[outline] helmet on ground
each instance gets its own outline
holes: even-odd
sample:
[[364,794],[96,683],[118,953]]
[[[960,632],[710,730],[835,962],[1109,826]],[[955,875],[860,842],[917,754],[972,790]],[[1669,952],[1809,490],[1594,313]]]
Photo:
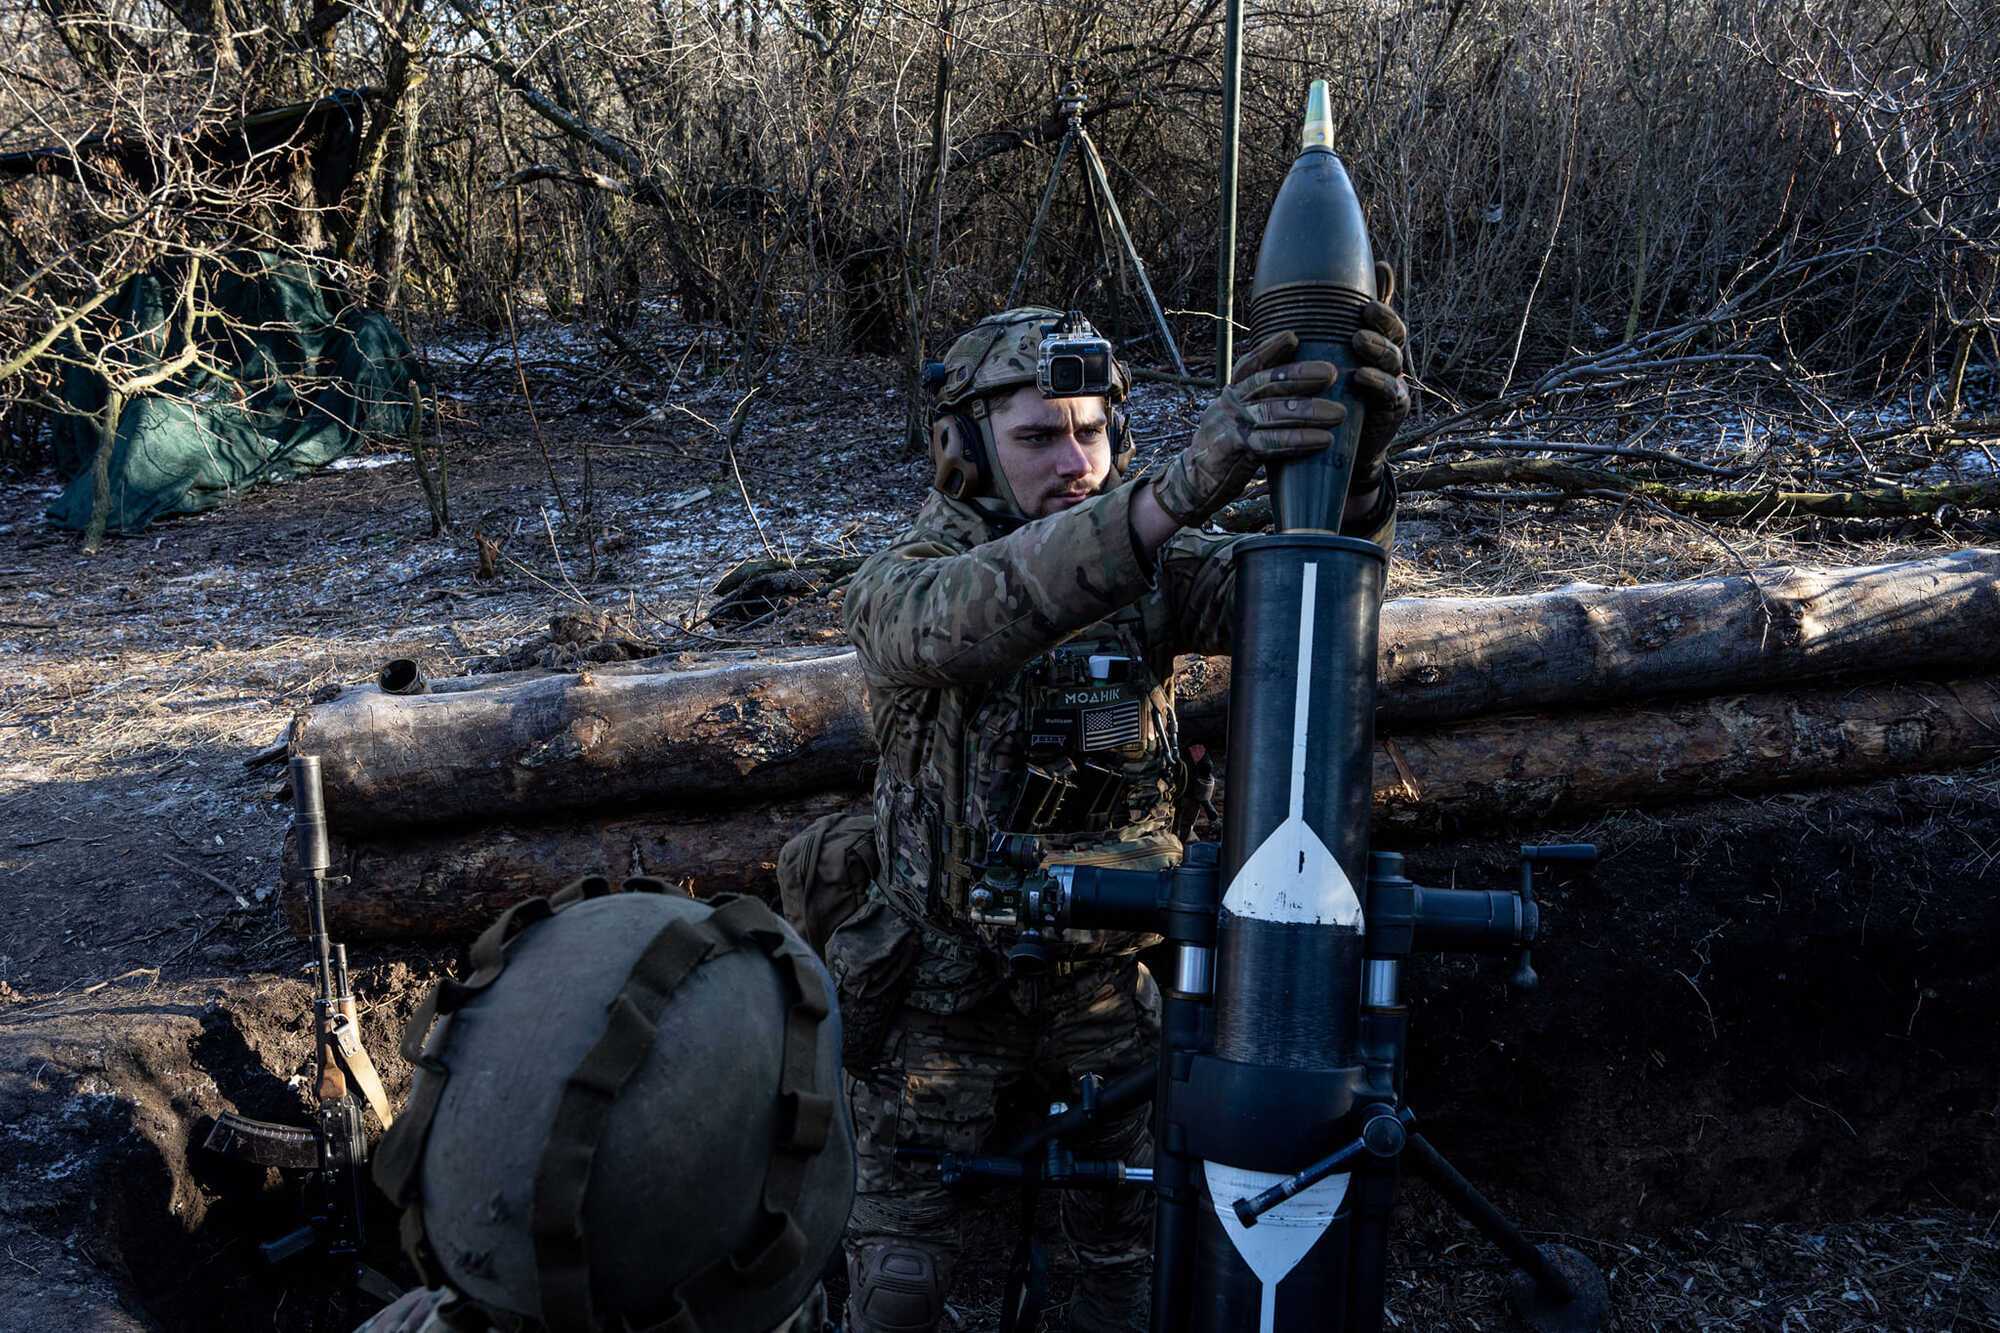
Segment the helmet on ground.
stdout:
[[[1023,386],[1037,385],[1043,338],[1063,317],[1063,312],[1046,307],[1023,305],[985,318],[954,340],[943,360],[926,367],[926,386],[932,393],[930,448],[934,488],[958,500],[993,495],[1018,510],[995,452],[989,416],[995,402]],[[1106,486],[1117,484],[1134,453],[1120,405],[1129,393],[1129,376],[1115,357],[1111,360],[1108,402],[1112,459]]]
[[405,1030],[404,1053],[417,1068],[409,1105],[376,1153],[376,1180],[405,1209],[404,1240],[427,1283],[447,1287],[495,1321],[558,1330],[641,1329],[667,1324],[714,1333],[759,1333],[782,1326],[813,1290],[842,1233],[854,1193],[854,1141],[840,1093],[840,1035],[831,982],[807,945],[763,904],[747,896],[698,902],[654,880],[627,881],[624,893],[595,877],[511,910],[474,944],[468,980],[441,980]]

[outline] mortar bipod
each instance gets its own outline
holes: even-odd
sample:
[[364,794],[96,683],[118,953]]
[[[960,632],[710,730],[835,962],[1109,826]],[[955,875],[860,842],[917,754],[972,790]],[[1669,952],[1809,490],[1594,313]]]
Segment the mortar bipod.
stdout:
[[[1215,1217],[1247,1236],[1261,1215],[1343,1170],[1351,1176],[1324,1243],[1347,1247],[1343,1284],[1320,1309],[1324,1328],[1373,1333],[1384,1324],[1388,1223],[1401,1164],[1406,1159],[1522,1270],[1509,1295],[1524,1323],[1535,1330],[1595,1330],[1607,1312],[1603,1278],[1586,1256],[1562,1246],[1535,1247],[1418,1133],[1401,1095],[1408,1020],[1401,993],[1401,964],[1418,949],[1512,954],[1512,982],[1523,990],[1537,984],[1528,951],[1541,932],[1534,876],[1546,867],[1593,863],[1597,849],[1586,844],[1522,847],[1520,886],[1501,891],[1429,889],[1406,879],[1401,855],[1375,853],[1366,889],[1361,996],[1349,1063],[1333,1068],[1270,1069],[1222,1058],[1213,1047],[1218,848],[1195,842],[1178,869],[1146,872],[1074,865],[1025,870],[1015,903],[1019,928],[1141,929],[1163,934],[1176,952],[1168,975],[1161,975],[1163,1040],[1154,1095],[1155,1295],[1152,1333],[1183,1333],[1189,1326],[1186,1276],[1216,1244]],[[1082,1107],[1057,1115],[1012,1154],[938,1161],[956,1179],[1013,1178],[1071,1188],[1138,1180],[1097,1163],[1067,1168],[1045,1155],[1049,1143],[1088,1121]],[[1261,1162],[1267,1189],[1215,1195],[1209,1162]],[[1094,1097],[1097,1106],[1124,1105],[1145,1094],[1137,1075]],[[1032,847],[1016,851],[1024,867],[1039,860]],[[1016,1273],[1033,1273],[1036,1265],[1017,1261]]]
[[1076,1104],[1052,1103],[1046,1121],[1001,1152],[988,1155],[899,1147],[895,1155],[901,1160],[935,1162],[943,1186],[960,1189],[982,1182],[1012,1180],[1022,1184],[1018,1215],[1020,1228],[1002,1303],[1000,1333],[1027,1333],[1036,1328],[1047,1294],[1048,1261],[1035,1227],[1040,1189],[1105,1189],[1128,1185],[1152,1186],[1153,1170],[1119,1161],[1077,1158],[1063,1140],[1096,1124],[1103,1116],[1114,1115],[1152,1100],[1156,1071],[1144,1068],[1108,1085],[1100,1075],[1086,1074],[1079,1080]]
[[1386,1217],[1400,1160],[1408,1160],[1450,1206],[1498,1247],[1518,1271],[1507,1292],[1515,1313],[1534,1333],[1592,1333],[1609,1313],[1605,1281],[1595,1264],[1573,1247],[1533,1244],[1413,1127],[1414,1114],[1401,1100],[1409,1023],[1401,985],[1401,965],[1415,950],[1513,954],[1509,984],[1526,993],[1539,985],[1530,954],[1542,923],[1534,887],[1537,872],[1557,865],[1588,866],[1599,858],[1594,844],[1521,845],[1518,888],[1510,891],[1435,889],[1414,884],[1405,875],[1400,853],[1371,852],[1366,902],[1364,982],[1357,1047],[1373,1103],[1360,1109],[1361,1131],[1353,1141],[1254,1197],[1235,1201],[1233,1211],[1246,1229],[1267,1211],[1351,1162],[1356,1163],[1356,1213],[1373,1212],[1356,1223],[1354,1327],[1371,1332],[1380,1327],[1387,1243]]

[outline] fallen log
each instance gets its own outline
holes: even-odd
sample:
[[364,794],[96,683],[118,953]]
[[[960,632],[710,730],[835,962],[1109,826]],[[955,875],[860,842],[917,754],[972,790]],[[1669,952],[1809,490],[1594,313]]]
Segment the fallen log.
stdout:
[[[1494,485],[1536,486],[1558,498],[1593,498],[1613,501],[1638,500],[1687,517],[1748,521],[1803,515],[1838,518],[1892,518],[1931,514],[1947,505],[1966,510],[2000,509],[2000,479],[1925,485],[1892,484],[1818,493],[1769,485],[1734,490],[1683,485],[1629,476],[1610,470],[1552,458],[1491,457],[1434,463],[1402,469],[1397,476],[1398,491],[1404,495]],[[1267,497],[1232,505],[1219,520],[1230,531],[1255,532],[1267,529],[1273,519]]]
[[1429,831],[1451,826],[1532,820],[1551,815],[1690,800],[1728,793],[1809,788],[1973,765],[2000,756],[2000,676],[1876,683],[1668,700],[1598,712],[1482,718],[1427,733],[1389,736],[1378,741],[1373,779],[1377,829]]
[[1939,557],[1866,567],[1798,568],[1622,588],[1586,585],[1519,597],[1403,599],[1384,606],[1378,657],[1385,725],[1411,721],[1427,724],[1525,708],[1568,708],[1674,694],[1697,695],[1756,689],[1840,675],[1947,673],[1983,670],[2000,627],[2000,550],[1970,549]]
[[[822,653],[814,657],[696,664],[651,660],[593,667],[579,674],[533,673],[433,683],[430,694],[397,697],[360,685],[302,713],[292,729],[291,750],[323,758],[329,819],[335,829],[374,830],[480,820],[545,820],[559,813],[766,800],[864,784],[875,757],[854,656]],[[1977,670],[2000,631],[2000,551],[1972,551],[1875,567],[1789,570],[1626,588],[1579,587],[1519,597],[1398,599],[1383,608],[1379,659],[1381,725],[1430,724],[1519,709],[1567,708],[1681,693],[1711,693],[1888,669],[1909,673]],[[1227,659],[1207,659],[1184,692],[1184,737],[1220,744],[1226,722]]]
[[[602,872],[618,879],[643,873],[682,885],[703,898],[723,893],[775,894],[777,854],[784,841],[820,815],[861,805],[867,798],[850,789],[724,810],[691,810],[596,820],[565,820],[543,825],[515,824],[383,838],[332,838],[333,871],[326,890],[328,918],[337,937],[354,940],[467,938],[515,902],[549,892],[582,875]],[[295,933],[309,935],[304,887],[289,833],[284,846],[282,905]]]
[[1739,490],[1692,487],[1632,477],[1554,459],[1496,457],[1437,463],[1411,469],[1397,481],[1404,493],[1493,484],[1542,486],[1570,496],[1619,500],[1633,497],[1689,517],[1748,521],[1797,515],[1851,518],[1886,518],[1930,514],[1947,505],[1974,510],[2000,508],[2000,478],[1968,483],[1872,486],[1832,492],[1812,492],[1765,485]]
[[[1556,716],[1531,714],[1478,719],[1435,731],[1384,737],[1377,743],[1373,776],[1376,831],[1386,840],[1605,809],[1695,800],[1722,794],[1823,786],[1977,764],[2000,754],[2000,676],[1949,681],[1878,684],[1702,698]],[[865,804],[858,791],[743,807],[723,815],[681,811],[617,819],[376,838],[335,836],[336,871],[351,878],[327,891],[333,933],[352,938],[467,938],[508,905],[592,870],[624,876],[637,869],[693,885],[694,891],[774,893],[776,856],[785,839],[823,812]],[[304,933],[303,890],[288,854],[285,902],[295,930]]]
[[337,779],[326,785],[329,823],[349,829],[515,818],[541,819],[566,810],[599,813],[648,805],[765,799],[859,785],[873,761],[860,677],[850,652],[799,660],[732,662],[648,673],[597,668],[410,695],[389,695],[367,685],[300,714],[292,731],[292,752],[318,754]]

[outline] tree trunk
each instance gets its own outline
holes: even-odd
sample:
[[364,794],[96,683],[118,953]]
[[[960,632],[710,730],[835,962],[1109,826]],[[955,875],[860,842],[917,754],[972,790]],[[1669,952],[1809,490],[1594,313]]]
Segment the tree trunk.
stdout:
[[[436,682],[430,695],[399,697],[360,686],[304,713],[293,729],[292,750],[323,758],[329,816],[336,828],[371,829],[455,821],[545,819],[561,812],[768,799],[860,784],[876,759],[853,653],[815,657],[703,665],[690,671],[658,659],[566,675],[519,675]],[[1380,726],[1428,725],[1506,711],[1599,705],[1671,694],[1711,694],[1841,674],[1961,672],[1982,666],[2000,630],[2000,552],[1977,550],[1882,567],[1795,571],[1735,577],[1618,589],[1582,588],[1507,599],[1403,599],[1385,606],[1380,643]],[[1184,672],[1183,737],[1220,744],[1226,723],[1227,659],[1205,659]]]
[[[1373,778],[1376,835],[1389,841],[1485,824],[1538,821],[1601,809],[1693,800],[1728,793],[1822,786],[1979,763],[2000,754],[2000,676],[1949,681],[1838,687],[1707,698],[1558,716],[1533,714],[1481,719],[1426,733],[1385,737],[1376,744]],[[725,814],[680,811],[604,821],[335,839],[335,872],[352,878],[328,892],[330,929],[341,938],[468,938],[507,906],[593,870],[621,876],[642,871],[691,884],[697,893],[748,892],[773,897],[777,855],[785,840],[825,812],[864,808],[866,797],[852,790],[737,808]],[[287,844],[285,906],[295,930],[304,931],[304,898]]]
[[100,549],[107,531],[110,508],[110,470],[123,411],[127,401],[126,394],[114,386],[109,387],[98,425],[98,447],[92,459],[92,508],[80,549],[85,555],[94,555]]
[[389,173],[381,195],[381,229],[377,237],[375,261],[376,306],[384,311],[393,311],[399,304],[416,189],[416,172],[422,104],[419,93],[427,74],[417,57],[428,37],[420,6],[413,1],[408,7],[389,66],[390,109],[384,114],[391,116]]

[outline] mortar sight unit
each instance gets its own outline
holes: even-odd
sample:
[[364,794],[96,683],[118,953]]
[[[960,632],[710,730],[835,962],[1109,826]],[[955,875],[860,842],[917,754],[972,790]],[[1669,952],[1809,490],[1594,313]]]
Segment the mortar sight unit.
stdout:
[[[1040,1187],[1094,1187],[1136,1177],[1050,1149],[1088,1119],[1151,1095],[1154,1105],[1155,1257],[1151,1333],[1374,1333],[1383,1326],[1390,1216],[1400,1172],[1413,1167],[1521,1270],[1511,1292],[1518,1312],[1536,1330],[1594,1330],[1605,1316],[1605,1283],[1590,1261],[1572,1248],[1531,1244],[1426,1139],[1402,1092],[1408,1024],[1402,972],[1414,953],[1452,950],[1511,954],[1516,987],[1536,984],[1529,950],[1543,929],[1535,891],[1537,873],[1596,860],[1590,845],[1522,846],[1518,887],[1502,890],[1431,889],[1410,881],[1401,856],[1369,848],[1377,631],[1388,555],[1375,544],[1338,535],[1363,407],[1351,392],[1352,336],[1375,288],[1373,256],[1359,203],[1333,147],[1325,84],[1313,85],[1301,151],[1275,199],[1249,303],[1254,336],[1293,331],[1301,359],[1332,361],[1342,372],[1328,391],[1347,402],[1347,422],[1323,454],[1277,467],[1271,480],[1279,531],[1238,544],[1224,842],[1190,844],[1178,870],[1041,867],[1038,849],[1016,841],[991,850],[982,919],[1015,926],[1027,942],[1058,928],[1148,930],[1166,937],[1173,963],[1161,974],[1163,1041],[1156,1078],[1109,1091],[1089,1086],[1016,1155],[941,1160],[947,1179],[1006,1176]],[[1015,1329],[1035,1307],[1033,1235],[1024,1234],[1003,1328]]]

